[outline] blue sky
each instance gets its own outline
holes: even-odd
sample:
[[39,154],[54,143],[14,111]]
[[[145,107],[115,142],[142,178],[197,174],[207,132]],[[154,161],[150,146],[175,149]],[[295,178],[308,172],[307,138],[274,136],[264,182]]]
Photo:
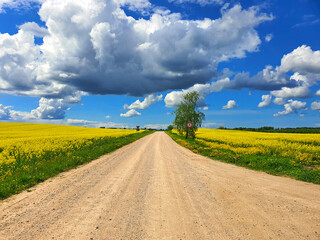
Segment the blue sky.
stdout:
[[197,91],[200,95],[200,109],[207,115],[203,127],[259,127],[264,126],[285,127],[320,127],[320,3],[316,0],[277,1],[273,0],[230,1],[225,0],[95,0],[5,0],[0,2],[0,121],[49,123],[96,127],[100,126],[111,127],[165,127],[172,122],[174,117],[171,113],[180,102],[186,92]]

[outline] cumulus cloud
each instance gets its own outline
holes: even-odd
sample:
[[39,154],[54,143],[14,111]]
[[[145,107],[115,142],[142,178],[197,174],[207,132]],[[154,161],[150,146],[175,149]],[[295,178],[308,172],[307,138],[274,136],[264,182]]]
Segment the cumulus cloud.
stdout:
[[270,42],[273,38],[273,34],[267,34],[265,37],[265,41],[268,42]]
[[20,31],[16,34],[12,36],[8,34],[0,34],[0,90],[10,92],[22,92],[33,89],[38,83],[34,74],[34,69],[36,65],[36,59],[40,57],[39,52],[40,51],[39,47],[34,45],[34,36],[28,32],[22,30],[18,30]]
[[271,103],[271,95],[276,97],[273,102],[278,105],[284,105],[284,110],[273,115],[276,116],[287,115],[292,113],[296,113],[298,109],[305,109],[305,102],[286,100],[292,98],[298,98],[302,99],[311,97],[311,92],[310,87],[316,85],[320,79],[320,51],[314,51],[308,46],[302,45],[291,52],[283,56],[281,60],[281,65],[276,67],[268,66],[256,75],[252,77],[250,77],[249,73],[240,73],[235,76],[225,88],[226,89],[237,89],[248,88],[254,90],[269,90],[270,94],[265,97],[262,102],[257,106],[261,107]]
[[262,95],[262,103],[261,101],[258,105],[258,107],[262,108],[260,107],[265,107],[270,105],[271,103],[272,96],[270,95]]
[[320,90],[318,90],[315,94],[316,96],[320,96]]
[[310,46],[302,45],[303,46],[299,47],[290,53],[284,56],[281,61],[281,70],[286,72],[291,71],[302,73],[320,73],[320,51],[313,51]]
[[298,100],[291,100],[291,99],[287,102],[289,103],[284,104],[284,110],[273,115],[276,117],[284,115],[293,114],[291,113],[296,113],[298,109],[305,109],[306,111],[306,102],[296,101]]
[[108,115],[104,117],[107,119],[110,119],[112,117]]
[[228,105],[223,106],[222,109],[232,109],[237,107],[238,106],[236,102],[237,101],[231,100],[229,100],[227,104]]
[[272,91],[271,94],[277,97],[290,98],[305,98],[310,97],[310,92],[309,88],[317,83],[320,78],[320,51],[314,51],[308,46],[302,45],[291,52],[283,56],[281,60],[281,65],[276,67],[271,66],[267,66],[256,75],[251,77],[249,73],[238,73],[225,88],[228,89],[238,89],[247,88],[251,90],[255,90]]
[[214,92],[218,92],[222,90],[225,86],[229,84],[230,80],[229,78],[225,78],[220,80],[205,84],[196,84],[190,88],[179,91],[173,91],[167,94],[164,100],[166,105],[166,107],[175,107],[179,105],[183,99],[184,95],[187,93],[191,92],[196,91],[200,96],[198,103],[198,106],[205,106],[205,97],[211,93]]
[[48,30],[46,28],[40,27],[37,23],[33,22],[28,22],[18,27],[24,32],[29,33],[34,36],[39,37],[43,37],[47,35],[48,35]]
[[290,81],[289,77],[282,73],[278,71],[278,67],[274,68],[271,66],[267,66],[256,75],[251,77],[248,72],[239,73],[235,75],[235,76],[226,87],[226,89],[237,90],[245,88],[252,90],[268,91],[281,89],[283,87],[288,86],[292,87],[296,86],[296,82]]
[[283,86],[281,90],[271,91],[271,93],[272,95],[278,98],[306,98],[310,96],[311,94],[311,93],[308,87],[304,86],[299,86],[301,87],[296,87],[292,88],[284,87]]
[[120,117],[129,117],[140,116],[141,114],[141,113],[133,109],[130,110],[124,114],[120,114]]
[[311,108],[313,110],[319,110],[320,112],[320,101],[314,101],[313,103],[312,101]]
[[209,109],[206,105],[205,108],[204,106],[202,110],[205,111],[209,110]]
[[282,98],[276,98],[273,100],[273,104],[274,103],[278,105],[284,105],[286,102],[286,100]]
[[[274,103],[285,105],[287,99],[311,97],[310,87],[316,85],[320,78],[320,51],[313,51],[309,46],[303,45],[282,57],[280,66],[274,67],[268,66],[252,78],[248,73],[239,73],[231,80],[227,78],[217,81],[211,81],[218,78],[217,68],[218,64],[233,58],[244,58],[247,53],[256,51],[261,42],[256,29],[262,22],[273,20],[272,16],[264,14],[256,6],[244,10],[239,4],[232,7],[225,5],[221,10],[221,17],[214,19],[192,20],[183,20],[180,14],[167,11],[156,11],[147,19],[136,19],[126,15],[122,8],[126,7],[132,10],[146,11],[153,5],[147,0],[121,0],[117,1],[107,0],[85,0],[81,1],[65,0],[3,0],[0,4],[0,9],[10,8],[29,7],[36,3],[41,4],[39,14],[46,27],[41,27],[33,22],[20,25],[18,33],[11,35],[6,33],[0,34],[0,92],[19,95],[39,96],[48,99],[60,99],[73,98],[76,103],[83,94],[124,94],[139,96],[170,89],[185,89],[167,94],[165,101],[167,107],[173,107],[178,105],[186,92],[196,90],[200,95],[200,105],[205,107],[205,97],[212,92],[228,89],[248,88],[252,90],[270,91],[270,95],[275,96]],[[34,116],[46,118],[65,116],[61,112],[52,115],[48,109],[42,105],[42,109],[34,110]],[[202,4],[223,4],[223,0],[177,0],[176,2],[190,2]],[[141,102],[139,100],[127,107],[131,110],[142,109],[149,105],[146,99]],[[43,37],[43,44],[39,45],[35,44],[35,37]],[[272,38],[272,33],[264,37],[266,41]],[[68,109],[61,105],[59,109]],[[319,90],[315,95],[320,95]]]
[[41,98],[39,102],[39,107],[36,109],[31,111],[31,118],[38,119],[64,119],[65,115],[65,111],[68,109],[68,105],[66,103],[64,99],[49,99]]
[[[78,1],[70,0],[46,0],[41,6],[39,12],[41,19],[45,23],[46,29],[39,27],[34,22],[21,25],[18,34],[10,35],[5,33],[0,35],[0,92],[50,98],[64,98],[69,94],[76,91],[92,94],[123,94],[138,96],[173,89],[187,88],[197,83],[205,83],[217,76],[217,67],[219,63],[234,58],[244,58],[247,53],[256,51],[261,41],[255,28],[263,22],[270,21],[273,17],[263,13],[256,6],[244,10],[239,4],[223,10],[220,18],[199,20],[183,20],[180,14],[166,11],[157,11],[151,15],[149,19],[136,19],[126,15],[121,6],[129,4],[139,9],[149,5],[148,1],[139,0],[135,1],[89,0]],[[34,42],[34,36],[43,36],[43,44],[37,46]],[[13,5],[20,1],[9,1]]]
[[28,112],[17,111],[13,110],[13,107],[4,106],[0,104],[0,120],[26,121],[29,120],[51,120],[64,119],[66,111],[69,110],[69,105],[72,104],[68,99],[51,99],[41,98],[39,101],[39,107]]
[[[184,20],[180,14],[167,11],[156,11],[147,19],[135,19],[125,14],[123,7],[136,11],[148,11],[152,4],[147,0],[85,0],[81,1],[67,0],[1,0],[0,5],[0,12],[7,8],[31,7],[36,3],[40,7],[39,14],[46,27],[41,27],[33,22],[22,24],[16,34],[0,33],[0,92],[18,95],[38,96],[48,100],[31,113],[22,113],[11,110],[11,116],[27,118],[27,117],[60,118],[68,107],[59,103],[59,99],[70,99],[68,104],[77,103],[83,94],[123,94],[139,96],[170,89],[185,89],[167,94],[165,101],[167,107],[173,107],[178,105],[186,92],[196,90],[200,95],[200,105],[205,107],[205,97],[212,92],[228,89],[236,89],[247,88],[251,90],[267,90],[275,98],[274,103],[283,105],[291,98],[306,98],[311,96],[310,87],[316,85],[320,78],[320,51],[313,51],[310,46],[302,45],[282,57],[280,66],[267,66],[256,75],[251,77],[249,73],[239,73],[231,80],[227,78],[217,81],[212,81],[218,78],[217,68],[218,64],[233,58],[244,58],[248,52],[256,52],[261,42],[256,29],[263,22],[272,20],[273,16],[262,13],[258,7],[243,9],[239,4],[231,7],[227,4],[221,10],[221,15],[218,19]],[[190,2],[202,4],[223,4],[224,0],[171,0],[177,2]],[[145,101],[136,102],[136,108],[127,106],[129,110],[140,109],[148,105]],[[43,37],[43,44],[39,45],[35,44],[35,37]],[[50,112],[51,107],[59,109],[56,113]],[[56,99],[51,102],[47,99]],[[266,42],[270,36],[265,37]],[[320,95],[319,90],[315,95]]]
[[125,104],[124,107],[124,109],[137,109],[142,110],[146,109],[150,107],[150,105],[154,104],[158,101],[162,101],[163,99],[163,95],[156,96],[158,95],[154,94],[150,94],[152,95],[148,95],[144,100],[144,101],[137,100],[133,103],[130,105]]
[[0,106],[0,120],[6,120],[10,119],[10,113],[11,109],[10,111],[11,107],[9,106],[3,106],[1,103]]

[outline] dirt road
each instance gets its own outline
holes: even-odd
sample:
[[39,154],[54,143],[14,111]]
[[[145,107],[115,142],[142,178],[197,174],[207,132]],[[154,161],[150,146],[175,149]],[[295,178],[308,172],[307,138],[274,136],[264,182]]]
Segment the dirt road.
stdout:
[[0,202],[0,239],[39,239],[43,240],[56,239],[191,239],[320,239],[320,186],[254,171],[211,160],[193,153],[177,144],[164,133],[157,132],[83,166],[60,175],[34,187],[31,192],[25,192]]

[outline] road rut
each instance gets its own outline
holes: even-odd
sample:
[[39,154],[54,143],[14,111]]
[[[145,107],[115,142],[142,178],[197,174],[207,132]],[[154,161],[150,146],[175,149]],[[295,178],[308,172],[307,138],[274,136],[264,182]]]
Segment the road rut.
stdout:
[[0,202],[0,239],[99,239],[246,239],[320,239],[320,186],[283,177],[277,177],[209,159],[193,153],[177,144],[163,132],[156,132],[118,150],[80,167],[61,174],[22,193]]

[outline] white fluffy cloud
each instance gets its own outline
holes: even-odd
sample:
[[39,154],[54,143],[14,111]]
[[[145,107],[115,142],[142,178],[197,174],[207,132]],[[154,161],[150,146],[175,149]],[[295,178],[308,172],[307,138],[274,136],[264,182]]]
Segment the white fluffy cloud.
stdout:
[[185,94],[191,92],[196,91],[200,96],[198,103],[199,106],[204,106],[205,104],[205,97],[211,93],[214,92],[218,92],[222,90],[225,86],[229,84],[230,80],[229,78],[225,78],[211,83],[203,84],[196,84],[190,88],[179,91],[173,91],[167,94],[164,100],[166,105],[166,107],[175,107],[181,103]]
[[226,88],[229,89],[236,90],[240,89],[247,88],[251,90],[260,90],[264,91],[277,90],[282,88],[280,87],[291,86],[296,86],[296,83],[289,82],[289,77],[282,73],[278,71],[279,67],[274,68],[271,66],[266,66],[265,68],[252,78],[248,72],[238,73]]
[[[310,87],[316,84],[320,79],[320,51],[314,51],[308,46],[303,45],[297,48],[290,53],[283,56],[281,61],[281,65],[277,67],[275,73],[280,76],[285,76],[283,75],[289,72],[294,72],[287,81],[287,85],[294,84],[291,86],[283,86],[280,90],[276,90],[269,92],[276,97],[275,103],[278,104],[284,103],[285,99],[294,98],[307,98],[311,97],[311,92]],[[287,112],[291,112],[295,111],[291,109],[290,103],[285,110],[282,115],[286,114]]]
[[43,37],[49,34],[47,29],[39,26],[37,23],[33,22],[28,22],[18,27],[24,32],[27,33],[29,33],[34,36],[39,37]]
[[125,104],[124,107],[124,109],[137,109],[142,110],[146,109],[150,107],[150,105],[154,104],[158,101],[162,101],[163,99],[163,95],[156,96],[158,95],[154,94],[150,94],[152,95],[148,95],[144,100],[144,101],[137,100],[133,103],[130,105]]
[[306,102],[303,102],[295,100],[289,100],[288,103],[284,104],[284,110],[273,115],[276,117],[284,115],[293,114],[291,113],[296,113],[298,109],[305,109],[306,111]]
[[226,88],[229,89],[237,89],[248,88],[254,90],[267,90],[272,91],[271,94],[277,97],[288,98],[306,98],[311,96],[309,88],[317,83],[320,78],[320,51],[314,51],[308,46],[302,45],[291,52],[283,56],[281,60],[281,65],[276,67],[268,66],[256,75],[252,77],[250,77],[249,73],[238,73]]
[[130,110],[124,114],[120,114],[120,117],[129,117],[140,116],[141,114],[141,113],[133,109]]
[[284,105],[286,102],[286,100],[282,98],[276,98],[273,100],[273,104],[274,103],[278,105]]
[[64,99],[49,99],[41,98],[39,102],[39,107],[36,109],[31,111],[31,118],[40,119],[64,119],[65,115],[65,111],[68,109],[68,105],[66,103]]
[[0,120],[6,120],[10,119],[10,113],[11,109],[10,111],[11,107],[9,106],[3,106],[1,103],[0,106]]
[[[0,34],[0,91],[13,94],[20,94],[50,98],[63,98],[75,91],[84,92],[88,94],[125,94],[138,96],[171,89],[187,88],[197,83],[205,83],[217,76],[217,65],[232,58],[244,58],[247,53],[256,51],[261,41],[255,28],[263,22],[271,20],[274,18],[260,12],[260,8],[254,7],[244,9],[239,5],[224,9],[220,18],[216,19],[192,20],[183,20],[180,14],[166,11],[157,11],[151,15],[149,19],[135,19],[129,16],[121,9],[122,5],[134,6],[138,8],[145,8],[149,5],[148,1],[139,0],[135,1],[89,0],[76,1],[72,0],[46,0],[40,7],[39,14],[47,29],[41,28],[34,23],[27,23],[21,26],[19,32],[13,35],[6,34]],[[43,37],[43,44],[39,45],[34,44],[34,36]],[[16,1],[10,1],[11,6],[17,6],[22,2]],[[22,1],[26,4],[31,1]]]
[[304,45],[300,47],[299,47],[292,52],[284,56],[281,61],[281,70],[286,72],[291,71],[302,73],[320,73],[320,51],[314,51],[308,46]]
[[230,99],[227,103],[227,105],[223,106],[222,109],[232,109],[237,107],[238,106],[236,102],[237,101],[231,100]]
[[320,101],[314,101],[313,103],[312,101],[311,108],[313,110],[319,110],[320,112]]
[[271,91],[271,93],[272,95],[278,98],[305,98],[309,97],[311,93],[308,87],[304,86],[299,86],[301,87],[296,87],[292,88],[284,87],[283,86],[281,90]]
[[315,94],[316,96],[320,96],[320,90],[318,90]]
[[268,42],[270,42],[273,38],[273,34],[267,34],[265,37],[265,41]]
[[[298,98],[302,99],[311,97],[312,96],[310,88],[318,83],[320,79],[320,51],[314,51],[308,46],[303,45],[297,48],[290,53],[283,56],[281,61],[281,65],[276,67],[266,66],[264,70],[258,73],[256,76],[250,77],[249,73],[241,73],[236,75],[225,88],[228,89],[238,89],[247,88],[257,90],[270,90],[270,95],[264,95],[263,100],[258,106],[260,107],[269,105],[271,102],[271,95],[276,98],[272,101],[278,105],[284,105],[285,110],[273,115],[278,116],[294,113],[299,109],[304,109],[306,103],[298,101],[288,100],[286,99],[294,98]],[[316,91],[316,95],[320,94]]]
[[0,89],[5,92],[23,92],[37,87],[37,85],[42,83],[37,82],[34,71],[36,64],[36,60],[39,56],[39,47],[34,45],[34,36],[31,34],[22,30],[18,30],[20,31],[16,34],[12,36],[8,34],[0,34]]
[[28,112],[17,111],[13,110],[13,107],[0,105],[0,120],[26,121],[29,120],[51,120],[64,119],[66,111],[70,108],[68,106],[74,103],[75,99],[71,98],[61,99],[51,99],[41,98],[39,101],[39,107],[35,109]]
[[260,107],[265,107],[270,105],[271,103],[272,96],[270,95],[262,95],[262,103],[261,101],[258,105],[258,107],[262,108]]

